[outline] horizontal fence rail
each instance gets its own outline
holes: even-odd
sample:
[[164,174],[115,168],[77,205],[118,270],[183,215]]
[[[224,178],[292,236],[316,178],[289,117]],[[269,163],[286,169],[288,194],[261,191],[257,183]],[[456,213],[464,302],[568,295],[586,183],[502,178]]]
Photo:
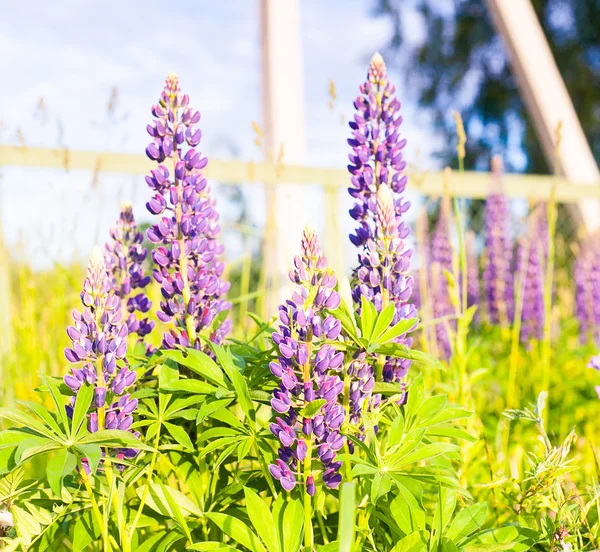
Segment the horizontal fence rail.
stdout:
[[[95,152],[64,149],[0,145],[0,166],[41,168],[141,175],[147,174],[157,164],[143,155],[106,152]],[[329,191],[348,187],[349,175],[346,169],[338,169],[275,164],[270,162],[260,162],[211,159],[204,172],[206,177],[217,180],[223,184],[234,184],[258,182],[268,185],[284,185],[289,182],[296,184],[317,184]],[[600,200],[600,183],[595,185],[574,183],[560,176],[530,175],[507,173],[502,176],[503,191],[510,197],[544,200],[549,198],[553,188],[557,202],[574,203],[583,200]],[[491,173],[469,171],[453,177],[449,193],[457,197],[478,199],[486,197],[490,191]],[[442,171],[416,172],[411,173],[410,189],[428,196],[438,196],[444,193],[444,175]]]

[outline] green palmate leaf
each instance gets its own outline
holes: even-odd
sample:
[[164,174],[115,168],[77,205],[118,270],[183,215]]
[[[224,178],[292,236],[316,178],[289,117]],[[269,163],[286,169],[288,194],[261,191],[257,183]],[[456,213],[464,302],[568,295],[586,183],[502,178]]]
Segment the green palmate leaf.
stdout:
[[194,451],[194,447],[190,438],[187,432],[180,426],[168,422],[164,422],[164,426],[165,426],[169,434],[181,445],[186,449],[190,451]]
[[[135,548],[135,552],[167,552],[173,550],[172,545],[184,538],[180,533],[170,530],[172,531],[161,531],[151,536],[150,538],[146,539]],[[193,550],[196,548],[187,548]]]
[[427,550],[427,535],[420,532],[415,532],[408,535],[396,543],[391,552],[423,552]]
[[375,319],[372,331],[370,335],[362,335],[371,342],[377,341],[380,336],[389,329],[395,314],[395,307],[394,303],[390,303],[383,309],[379,312]]
[[324,399],[317,399],[312,401],[299,411],[298,415],[302,418],[306,418],[311,419],[315,417],[320,412],[321,408],[328,402]]
[[404,434],[405,422],[404,417],[400,411],[394,419],[390,427],[388,435],[388,446],[391,447],[399,444]]
[[60,391],[58,386],[53,378],[45,376],[44,380],[49,390],[57,412],[60,419],[61,419],[64,431],[64,433],[68,433],[69,424],[69,420],[66,411],[63,397]]
[[[190,517],[201,518],[203,514],[200,508],[184,494],[176,489],[168,487],[169,499],[166,498],[163,486],[153,483],[150,486],[150,492],[147,501],[148,507],[165,517],[174,518],[176,513],[171,509],[169,500],[173,500],[177,502],[178,509],[184,517]],[[136,492],[140,498],[143,492],[142,488],[138,487]]]
[[392,357],[409,359],[419,363],[422,363],[436,369],[446,370],[445,366],[438,360],[424,352],[409,348],[402,344],[390,342],[383,344],[375,343],[368,347],[369,352],[380,354]]
[[242,545],[254,552],[266,552],[266,551],[259,538],[244,522],[230,515],[219,513],[208,512],[204,515],[216,524],[223,532]]
[[223,369],[233,384],[239,403],[245,415],[253,421],[255,421],[255,408],[249,393],[246,382],[233,360],[233,357],[230,351],[213,343],[209,343]]
[[15,460],[17,463],[21,463],[36,456],[43,455],[56,450],[62,449],[63,445],[47,438],[32,436],[22,441],[17,448],[15,454]]
[[446,534],[448,538],[456,542],[460,541],[482,527],[485,522],[487,515],[487,503],[479,503],[461,509],[454,518]]
[[91,469],[92,473],[96,473],[102,454],[102,450],[100,446],[95,444],[80,444],[76,446],[76,451],[80,453],[82,458],[86,458]]
[[56,495],[60,496],[62,481],[65,476],[74,471],[77,464],[77,459],[75,455],[71,453],[66,449],[63,449],[58,451],[56,455],[46,464],[46,475],[51,488]]
[[424,460],[433,458],[442,454],[446,454],[460,450],[459,446],[449,443],[439,442],[425,445],[398,459],[395,465],[396,468]]
[[199,424],[212,414],[222,409],[224,409],[231,403],[233,399],[229,398],[221,399],[217,399],[212,397],[208,397],[201,405],[198,412],[196,423]]
[[275,522],[270,509],[264,501],[251,489],[244,487],[244,492],[246,500],[247,512],[251,522],[254,528],[270,552],[281,552],[280,545],[277,534]]
[[195,349],[186,349],[185,353],[179,350],[173,350],[163,351],[164,356],[184,366],[218,386],[224,387],[228,387],[227,382],[221,369],[214,360],[204,353]]
[[191,533],[181,509],[179,507],[177,503],[171,494],[172,489],[168,488],[161,481],[160,486],[163,493],[163,496],[167,502],[175,520],[185,533],[187,537],[190,542],[192,541]]
[[540,538],[540,534],[536,531],[528,528],[517,526],[507,526],[483,531],[470,536],[462,548],[465,552],[475,552],[494,551],[509,550],[512,552],[524,552],[530,549]]
[[185,393],[205,395],[211,395],[216,394],[217,388],[210,384],[199,380],[186,379],[169,382],[161,385],[161,390],[171,393],[181,392]]
[[42,436],[52,440],[57,440],[57,438],[51,429],[47,427],[36,418],[24,412],[12,408],[0,407],[0,419],[4,419],[35,432]]
[[432,534],[435,534],[437,541],[439,542],[449,522],[456,507],[457,497],[456,493],[452,490],[438,484],[438,498],[432,523]]
[[29,401],[19,401],[19,402],[39,418],[53,431],[57,438],[62,439],[67,439],[67,435],[63,431],[52,414],[46,408],[39,404]]
[[221,421],[230,426],[241,430],[246,432],[246,427],[229,409],[223,408],[214,412],[209,416],[212,418]]
[[130,432],[119,430],[101,430],[97,432],[86,434],[76,441],[77,446],[89,444],[94,444],[109,447],[134,448],[147,451],[153,451],[152,447],[147,446],[138,439]]
[[416,413],[416,418],[422,420],[426,420],[443,410],[447,403],[447,397],[444,395],[437,395],[427,399],[423,402],[419,408]]
[[377,316],[377,312],[374,305],[363,295],[361,298],[361,305],[360,326],[362,337],[368,341],[372,335],[375,322]]
[[85,419],[94,394],[94,388],[90,385],[86,384],[81,386],[77,394],[70,431],[70,436],[72,440],[78,433]]
[[159,369],[158,380],[159,388],[162,390],[171,385],[176,383],[179,379],[180,375],[176,362],[167,359],[164,363],[160,365]]
[[402,394],[406,391],[405,390],[400,383],[380,382],[376,382],[373,389],[373,394],[383,394],[387,395]]
[[425,525],[426,515],[420,504],[418,499],[414,496],[406,486],[397,483],[398,494],[390,503],[390,512],[394,520],[402,532],[409,535],[425,529]]
[[340,507],[338,532],[339,552],[351,552],[354,540],[355,524],[355,505],[356,483],[343,483],[340,493]]
[[212,541],[196,543],[187,547],[187,551],[188,550],[220,552],[218,551],[225,552],[238,550],[235,548],[223,543]]
[[299,552],[302,541],[302,534],[304,522],[303,515],[303,508],[299,499],[292,499],[284,506],[280,534],[282,545],[282,552]]
[[380,335],[372,340],[384,344],[389,342],[395,339],[411,330],[417,326],[420,320],[416,319],[411,319],[401,320],[393,326],[389,328]]
[[86,550],[88,546],[100,536],[101,531],[96,522],[91,511],[86,511],[77,517],[75,522],[73,536],[73,550]]
[[0,433],[0,475],[2,475],[9,472],[16,467],[16,451],[21,442],[31,437],[31,435],[22,430],[6,430],[1,432]]
[[25,543],[29,544],[42,530],[42,526],[36,518],[29,512],[14,504],[11,509],[13,514],[18,536],[22,538]]

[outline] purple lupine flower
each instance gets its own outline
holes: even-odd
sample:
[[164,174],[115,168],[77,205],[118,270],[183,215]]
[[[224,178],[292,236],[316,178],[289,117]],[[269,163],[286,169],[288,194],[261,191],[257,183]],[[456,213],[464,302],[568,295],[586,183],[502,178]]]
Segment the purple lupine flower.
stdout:
[[512,264],[513,248],[510,230],[511,226],[509,205],[506,196],[498,190],[487,196],[484,213],[485,235],[485,257],[483,277],[488,320],[493,324],[499,324],[504,327],[508,326],[514,315],[514,298]]
[[600,256],[599,237],[596,233],[586,238],[582,244],[574,265],[574,278],[576,286],[576,312],[580,327],[580,340],[582,344],[586,343],[590,340],[600,347]]
[[[431,248],[431,258],[433,311],[434,319],[451,318],[454,313],[445,272],[453,272],[453,252],[450,237],[450,225],[451,221],[450,200],[446,195],[442,200],[440,207],[439,217],[433,234]],[[446,319],[442,322],[438,322],[435,327],[438,350],[441,358],[448,359],[451,355],[451,342],[447,327],[455,327],[455,321]]]
[[[64,382],[74,393],[67,410],[68,415],[72,415],[79,389],[85,385],[92,385],[94,389],[94,396],[88,417],[88,428],[92,433],[102,429],[130,430],[133,420],[132,414],[137,406],[137,399],[131,399],[127,391],[132,387],[136,379],[136,373],[123,363],[127,350],[128,326],[123,321],[119,298],[111,288],[108,271],[100,248],[95,247],[91,254],[81,298],[83,306],[82,312],[74,309],[72,313],[74,324],[68,327],[67,331],[72,343],[71,347],[65,349],[65,356],[69,362],[80,367],[72,368],[70,374],[65,375]],[[136,456],[137,451],[125,449],[110,452],[119,458]]]
[[111,288],[120,299],[121,307],[126,313],[126,322],[129,334],[137,334],[141,342],[154,328],[154,322],[141,315],[147,314],[150,310],[152,303],[143,291],[150,281],[150,276],[144,274],[143,263],[147,256],[147,250],[143,245],[143,234],[138,229],[134,218],[131,203],[126,203],[122,205],[119,219],[114,227],[110,231],[111,240],[105,244],[106,251],[105,256]]
[[[399,115],[400,103],[395,96],[395,87],[389,82],[384,61],[380,54],[375,54],[371,60],[366,82],[360,86],[360,94],[354,103],[357,112],[350,124],[353,136],[348,141],[352,148],[350,159],[351,186],[348,193],[357,200],[349,214],[360,224],[350,239],[359,248],[359,264],[354,274],[353,298],[358,303],[363,295],[379,311],[392,301],[395,305],[396,311],[393,323],[416,317],[416,309],[409,302],[412,293],[413,279],[409,274],[411,251],[405,244],[410,230],[401,217],[411,205],[400,196],[405,190],[407,179],[403,172],[406,165],[401,154],[406,142],[400,138],[399,128],[403,118]],[[381,376],[386,381],[399,381],[405,376],[411,362],[405,359],[387,358]],[[402,335],[397,341],[410,347],[413,340]]]
[[201,132],[196,126],[200,119],[200,113],[189,105],[189,96],[180,92],[178,77],[172,75],[167,78],[159,103],[151,108],[156,121],[146,127],[153,140],[146,150],[148,157],[160,163],[145,180],[156,193],[146,206],[150,212],[162,218],[147,231],[148,239],[159,246],[151,253],[156,267],[152,275],[160,285],[163,297],[157,317],[166,324],[170,322],[175,326],[163,335],[164,348],[185,347],[201,348],[201,333],[216,343],[220,343],[231,328],[231,320],[224,320],[232,305],[225,298],[230,285],[223,279],[224,263],[220,259],[224,249],[218,240],[220,229],[215,203],[202,172],[208,161],[196,148],[201,140]]
[[[279,351],[278,360],[270,363],[270,370],[280,383],[273,393],[271,406],[278,415],[270,426],[271,431],[281,442],[276,463],[269,466],[270,471],[286,491],[290,491],[299,483],[303,484],[308,494],[313,495],[316,489],[314,476],[320,471],[322,482],[329,488],[334,489],[341,483],[340,462],[335,461],[337,451],[345,445],[345,437],[341,435],[340,428],[346,417],[345,409],[339,402],[344,390],[344,384],[339,375],[343,369],[344,354],[323,341],[338,340],[341,330],[340,322],[326,313],[326,309],[336,309],[341,299],[335,290],[336,278],[327,268],[327,260],[322,256],[317,234],[308,228],[303,232],[301,254],[294,259],[294,268],[290,273],[290,278],[297,286],[291,298],[279,307],[280,329],[272,334],[272,338]],[[318,400],[325,401],[317,411],[309,415],[310,404]],[[315,467],[313,456],[316,452],[320,467]]]
[[540,234],[540,212],[534,212],[530,221],[530,229],[527,237],[520,243],[517,260],[517,273],[520,279],[523,300],[521,316],[521,342],[530,347],[531,339],[542,339],[545,315],[543,287],[544,283],[543,268],[545,234]]

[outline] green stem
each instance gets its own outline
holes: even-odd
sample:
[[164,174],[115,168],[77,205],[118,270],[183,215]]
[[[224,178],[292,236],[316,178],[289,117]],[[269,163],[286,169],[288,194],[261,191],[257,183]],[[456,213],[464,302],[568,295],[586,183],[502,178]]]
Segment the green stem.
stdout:
[[94,515],[101,531],[103,535],[104,547],[105,552],[110,552],[111,549],[106,529],[105,530],[106,525],[104,522],[104,518],[95,499],[93,491],[89,481],[87,473],[86,474],[82,460],[79,461],[79,466],[81,477],[91,502]]
[[150,488],[150,485],[155,466],[157,460],[161,426],[159,421],[156,437],[155,436],[154,448],[149,468],[148,476],[137,512],[133,522],[125,531],[125,538],[123,544],[123,552],[130,552],[131,548],[131,539],[136,529],[148,496]]
[[312,440],[309,440],[307,446],[307,453],[304,462],[304,478],[305,482],[304,495],[304,543],[306,551],[312,551],[314,546],[314,537],[312,523],[312,504],[311,497],[306,490],[306,481],[311,472]]

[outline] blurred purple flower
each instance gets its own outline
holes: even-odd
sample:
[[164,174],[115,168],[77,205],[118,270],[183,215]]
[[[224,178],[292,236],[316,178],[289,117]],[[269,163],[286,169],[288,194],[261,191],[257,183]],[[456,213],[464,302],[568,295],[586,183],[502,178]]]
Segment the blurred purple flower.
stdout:
[[574,271],[574,278],[576,286],[576,312],[580,327],[580,340],[582,344],[592,341],[600,347],[600,256],[599,235],[596,233],[589,236],[583,241],[575,262]]

